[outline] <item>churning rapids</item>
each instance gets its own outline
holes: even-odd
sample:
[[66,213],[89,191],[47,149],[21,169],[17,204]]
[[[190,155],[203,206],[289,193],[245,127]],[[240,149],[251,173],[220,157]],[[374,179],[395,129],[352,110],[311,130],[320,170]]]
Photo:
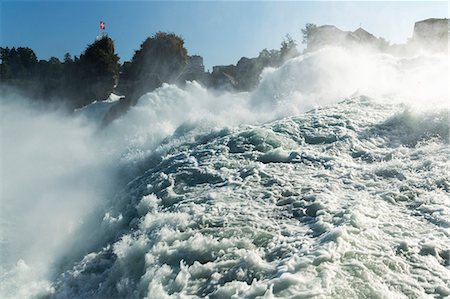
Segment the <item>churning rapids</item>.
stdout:
[[183,88],[167,85],[142,97],[137,105],[106,128],[99,130],[93,119],[100,117],[109,102],[95,103],[72,116],[32,110],[7,100],[2,103],[3,154],[2,179],[5,197],[2,219],[2,280],[0,293],[2,297],[100,298],[443,298],[450,295],[450,210],[448,86],[448,55],[425,54],[407,58],[330,48],[290,60],[278,69],[266,69],[255,92],[233,94],[209,91],[194,82]]

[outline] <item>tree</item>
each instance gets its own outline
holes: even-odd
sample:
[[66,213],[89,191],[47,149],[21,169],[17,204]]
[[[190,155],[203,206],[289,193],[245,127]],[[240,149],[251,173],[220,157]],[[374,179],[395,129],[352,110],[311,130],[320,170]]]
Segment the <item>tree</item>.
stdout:
[[74,62],[75,66],[69,70],[72,74],[71,82],[66,82],[72,97],[75,102],[75,107],[80,107],[90,103],[94,100],[106,99],[110,94],[117,83],[119,72],[119,58],[115,52],[114,43],[111,38],[105,36],[88,46],[78,61],[75,56]]
[[8,80],[8,84],[18,87],[28,93],[30,97],[48,100],[65,98],[73,109],[90,103],[94,100],[99,100],[107,98],[117,83],[119,72],[119,57],[115,54],[114,43],[109,37],[105,36],[88,46],[82,55],[73,59],[69,53],[64,54],[64,64],[57,57],[52,57],[48,60],[38,60],[33,50],[27,47],[11,48],[0,48],[0,56],[1,62],[0,69],[1,81]]
[[259,54],[257,59],[259,64],[263,65],[263,67],[272,66],[272,67],[280,65],[279,64],[280,56],[280,52],[281,51],[272,49],[272,50],[263,49]]
[[59,80],[62,74],[63,70],[63,66],[60,60],[56,57],[51,57],[48,62],[47,64],[47,68],[46,72],[47,72],[46,76],[51,78],[54,79]]
[[17,49],[13,47],[12,49],[6,48],[0,48],[1,69],[2,79],[16,79],[18,80],[31,79],[34,72],[35,67],[37,63],[37,58],[33,50],[27,47],[21,47],[17,48]]
[[301,29],[303,36],[302,44],[308,44],[308,42],[314,31],[317,27],[316,25],[311,23],[307,23],[305,26],[305,28]]
[[10,68],[8,62],[10,49],[7,46],[6,48],[0,47],[0,58],[1,62],[0,67],[0,80],[2,81],[10,78],[11,77],[11,73]]
[[164,82],[173,83],[177,83],[182,72],[187,64],[188,58],[187,51],[184,46],[184,40],[173,33],[158,32],[153,36],[148,38],[141,44],[140,49],[136,51],[130,63],[124,66],[122,78],[126,78],[127,82],[122,85],[132,97],[136,98],[147,92],[151,91],[158,87]]
[[4,62],[3,61],[0,65],[0,81],[3,81],[9,79],[11,77],[11,73],[10,68],[8,64]]
[[7,46],[6,48],[0,47],[0,57],[1,63],[6,63],[8,60],[10,50]]
[[30,70],[34,67],[37,62],[37,57],[33,50],[31,48],[25,47],[20,47],[16,49],[21,63],[25,69]]
[[72,63],[73,61],[73,60],[70,53],[66,52],[68,53],[65,53],[64,58],[64,63]]
[[292,38],[289,34],[287,34],[281,44],[280,53],[280,57],[282,61],[283,62],[298,55],[297,44]]
[[60,60],[56,57],[51,57],[48,61],[44,60],[39,60],[36,67],[35,76],[34,80],[39,83],[39,88],[36,89],[36,93],[34,96],[44,99],[48,101],[59,96],[61,91],[61,80],[63,73],[63,66]]

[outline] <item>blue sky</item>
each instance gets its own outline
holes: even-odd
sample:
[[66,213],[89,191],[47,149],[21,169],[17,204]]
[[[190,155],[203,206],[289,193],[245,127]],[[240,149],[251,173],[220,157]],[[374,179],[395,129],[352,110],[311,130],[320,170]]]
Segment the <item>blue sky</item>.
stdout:
[[130,59],[143,40],[157,31],[168,31],[177,33],[185,39],[185,45],[189,53],[203,55],[206,67],[210,68],[214,65],[236,63],[241,56],[256,57],[261,49],[277,48],[285,35],[289,33],[296,41],[301,41],[301,29],[306,23],[325,24],[332,24],[346,30],[356,30],[360,25],[377,36],[382,36],[394,43],[404,42],[411,36],[414,22],[429,17],[448,17],[448,2],[416,1],[412,2],[402,1],[393,2],[293,1],[289,2],[281,1],[250,2],[238,1],[172,1],[168,2],[156,1],[0,1],[0,46],[28,46],[34,49],[39,59],[47,59],[52,56],[62,58],[66,51],[78,56],[99,34],[99,20],[105,21],[107,34],[115,41],[116,49],[122,62]]

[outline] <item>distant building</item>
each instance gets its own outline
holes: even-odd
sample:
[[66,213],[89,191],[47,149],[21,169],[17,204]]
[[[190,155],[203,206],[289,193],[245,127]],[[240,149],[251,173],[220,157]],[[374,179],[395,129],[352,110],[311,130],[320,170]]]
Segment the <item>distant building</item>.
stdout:
[[376,37],[372,34],[363,29],[364,28],[359,27],[357,30],[353,31],[350,35],[354,40],[363,43],[370,43],[377,42],[378,38]]
[[203,57],[198,55],[191,55],[193,56],[188,56],[188,62],[182,73],[179,77],[184,81],[196,81],[202,84],[207,86],[209,84],[209,80],[208,73],[205,72],[205,68],[203,62]]
[[322,25],[324,26],[319,26],[312,29],[307,42],[307,51],[314,51],[321,48],[325,46],[341,46],[345,47],[350,46],[369,46],[377,48],[381,48],[387,46],[387,43],[382,39],[376,37],[362,28],[360,27],[354,31],[344,31],[332,25]]
[[188,63],[186,67],[186,72],[193,73],[203,73],[205,72],[205,68],[203,62],[203,57],[198,55],[193,55],[188,57]]
[[252,58],[242,57],[238,62],[236,66],[236,72],[237,88],[243,91],[250,90],[254,88],[258,85],[261,73],[264,67],[260,62],[258,58]]
[[237,84],[236,77],[236,66],[234,65],[228,65],[224,66],[213,66],[213,70],[211,75],[212,85],[217,88],[219,87],[227,89],[232,89],[236,88]]
[[434,50],[446,50],[448,46],[449,32],[449,19],[443,19],[432,18],[424,20],[415,23],[414,27],[413,38],[412,40],[414,44],[419,46],[424,47],[430,48]]
[[319,26],[312,29],[307,42],[307,51],[314,51],[319,49],[325,46],[334,45],[342,45],[345,43],[347,36],[350,32],[343,31],[332,25],[322,25],[324,26]]

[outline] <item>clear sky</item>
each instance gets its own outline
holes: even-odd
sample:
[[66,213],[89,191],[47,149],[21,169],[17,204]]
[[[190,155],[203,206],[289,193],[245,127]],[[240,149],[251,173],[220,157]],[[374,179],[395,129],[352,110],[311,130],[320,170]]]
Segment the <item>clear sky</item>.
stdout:
[[361,26],[377,36],[381,36],[394,43],[401,43],[411,36],[414,22],[423,19],[433,17],[443,18],[448,16],[448,1],[417,1],[375,2],[361,1],[355,2],[333,1],[267,1],[263,2],[225,1],[172,1],[168,2],[156,1],[0,1],[0,46],[27,46],[32,48],[40,59],[47,59],[52,56],[62,58],[67,51],[77,56],[99,35],[99,20],[106,22],[106,32],[115,42],[117,52],[123,61],[129,60],[145,38],[159,31],[175,32],[183,37],[189,53],[202,55],[207,69],[215,65],[236,63],[241,56],[254,57],[264,48],[272,49],[277,48],[285,35],[289,33],[296,41],[301,42],[301,29],[306,23],[325,24],[332,24],[344,30],[354,30]]

